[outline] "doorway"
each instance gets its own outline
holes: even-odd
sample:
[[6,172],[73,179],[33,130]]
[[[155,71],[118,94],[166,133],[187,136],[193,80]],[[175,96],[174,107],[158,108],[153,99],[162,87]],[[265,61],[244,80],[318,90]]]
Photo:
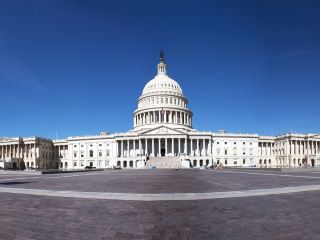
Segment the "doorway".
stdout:
[[15,162],[13,162],[13,169],[17,169],[17,163]]
[[165,149],[163,147],[161,150],[161,156],[165,156]]
[[314,167],[315,165],[315,160],[313,159],[311,159],[311,166]]

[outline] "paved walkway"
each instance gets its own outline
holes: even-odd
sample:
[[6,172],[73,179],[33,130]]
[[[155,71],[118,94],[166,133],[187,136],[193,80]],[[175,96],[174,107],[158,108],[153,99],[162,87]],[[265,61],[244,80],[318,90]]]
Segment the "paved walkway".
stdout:
[[320,190],[320,185],[311,185],[307,186],[289,187],[266,189],[260,189],[239,191],[219,192],[197,193],[167,193],[155,194],[121,193],[90,192],[66,191],[47,190],[35,189],[9,188],[1,187],[0,190],[1,193],[7,193],[22,194],[42,196],[63,197],[71,198],[90,199],[116,200],[135,201],[182,201],[199,200],[214,199],[237,198],[245,197],[262,196],[280,194],[296,193],[310,191],[316,191]]

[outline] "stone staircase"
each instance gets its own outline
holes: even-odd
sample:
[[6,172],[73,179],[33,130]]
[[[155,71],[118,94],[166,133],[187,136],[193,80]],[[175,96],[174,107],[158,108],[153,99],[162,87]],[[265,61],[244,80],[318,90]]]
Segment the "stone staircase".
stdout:
[[157,156],[159,157],[150,157],[146,164],[147,169],[150,166],[154,166],[157,168],[174,168],[174,169],[178,168],[182,168],[182,165],[179,156],[169,156],[163,157]]

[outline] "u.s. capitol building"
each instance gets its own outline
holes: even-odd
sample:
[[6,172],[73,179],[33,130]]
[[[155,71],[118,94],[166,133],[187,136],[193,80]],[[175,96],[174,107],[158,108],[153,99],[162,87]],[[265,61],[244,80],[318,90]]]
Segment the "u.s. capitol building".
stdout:
[[260,136],[256,134],[236,134],[223,131],[213,132],[201,132],[193,128],[193,112],[188,107],[188,100],[177,82],[167,75],[167,66],[164,61],[163,53],[161,53],[156,76],[146,84],[138,101],[138,105],[133,115],[133,129],[127,132],[110,134],[104,132],[94,136],[80,136],[59,140],[52,140],[39,137],[21,138],[23,137],[10,138],[6,137],[0,138],[0,168],[28,169],[49,168],[80,169],[89,166],[100,168],[107,168],[119,165],[123,168],[143,168],[150,165],[166,168],[196,168],[204,165],[209,166],[220,162],[226,166],[261,167],[295,167],[307,165],[314,166],[320,165],[320,134],[286,134],[278,136]]

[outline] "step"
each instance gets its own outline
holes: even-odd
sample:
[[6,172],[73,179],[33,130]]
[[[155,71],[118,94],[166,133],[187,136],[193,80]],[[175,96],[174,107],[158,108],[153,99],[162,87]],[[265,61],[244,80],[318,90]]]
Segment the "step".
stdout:
[[150,166],[154,166],[157,168],[182,168],[182,163],[181,165],[180,157],[176,156],[174,156],[169,157],[150,157],[150,158],[147,162],[146,166],[148,167]]

